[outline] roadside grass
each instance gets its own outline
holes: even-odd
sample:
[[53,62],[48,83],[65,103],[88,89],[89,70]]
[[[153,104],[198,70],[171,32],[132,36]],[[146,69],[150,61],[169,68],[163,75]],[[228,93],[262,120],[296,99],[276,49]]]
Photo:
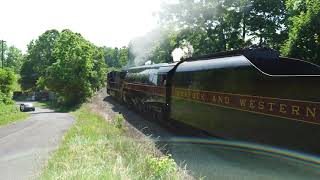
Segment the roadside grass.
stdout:
[[52,109],[57,112],[68,112],[75,111],[80,108],[78,107],[80,106],[73,106],[71,107],[63,106],[53,101],[39,101],[41,102],[37,102],[33,103],[35,107],[40,107]]
[[0,104],[0,126],[3,126],[13,122],[26,119],[26,118],[31,115],[27,113],[20,112],[19,108],[15,105],[10,105]]
[[107,121],[101,116],[89,110],[89,106],[85,105],[73,113],[76,121],[72,128],[65,134],[63,141],[59,148],[53,155],[49,161],[42,174],[40,179],[185,179],[187,173],[183,170],[179,169],[175,162],[170,156],[162,155],[157,151],[155,145],[150,141],[146,141],[140,142],[135,139],[131,138],[126,135],[126,129],[123,123],[123,116],[118,116],[116,121],[113,123]]

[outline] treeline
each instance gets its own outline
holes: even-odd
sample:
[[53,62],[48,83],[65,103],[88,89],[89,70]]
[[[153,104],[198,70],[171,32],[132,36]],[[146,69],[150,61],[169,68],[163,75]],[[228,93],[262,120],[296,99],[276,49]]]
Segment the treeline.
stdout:
[[3,42],[3,44],[0,44],[0,63],[1,67],[0,72],[0,106],[4,109],[4,105],[8,105],[14,103],[12,99],[14,89],[17,82],[18,75],[17,75],[20,71],[24,58],[23,54],[22,54],[21,50],[20,50],[14,46],[8,46],[6,42]]
[[[19,73],[23,62],[24,58],[22,51],[14,46],[8,46],[6,42],[3,42],[3,49],[2,47],[1,40],[0,43],[0,67],[3,67],[10,68],[16,72],[14,73]],[[3,58],[2,60],[2,56],[3,54]]]
[[[61,104],[72,105],[80,103],[84,101],[100,88],[104,86],[107,69],[111,67],[118,69],[126,65],[128,61],[128,49],[125,47],[120,48],[98,47],[81,36],[81,34],[73,32],[69,30],[58,31],[53,29],[41,34],[37,39],[33,40],[28,44],[26,53],[24,54],[18,49],[13,46],[8,47],[4,42],[3,55],[4,53],[4,62],[0,61],[5,68],[0,70],[0,103],[13,103],[12,99],[13,89],[19,76],[19,82],[23,91],[27,92],[31,92],[44,90],[54,92],[57,96],[57,102]],[[2,47],[0,53],[1,56]]]
[[273,48],[279,51],[282,55],[307,60],[315,63],[320,64],[320,0],[216,0],[179,0],[174,3],[170,3],[164,4],[159,14],[161,24],[159,29],[149,33],[142,37],[131,41],[129,45],[129,64],[135,64],[139,65],[149,59],[155,63],[172,61],[171,52],[176,48],[181,46],[186,41],[192,45],[194,50],[194,55],[198,55],[255,46],[265,46]]
[[106,68],[103,49],[96,46],[82,37],[79,33],[75,33],[69,30],[64,30],[60,32],[56,30],[49,30],[40,35],[38,39],[31,41],[28,47],[25,59],[21,69],[21,77],[20,82],[23,90],[30,90],[43,89],[51,91],[57,94],[57,101],[62,104],[67,105],[72,105],[80,103],[84,101],[100,88],[104,86]]
[[126,66],[128,62],[128,48],[124,46],[120,48],[103,47],[105,63],[106,63],[108,67],[120,68]]

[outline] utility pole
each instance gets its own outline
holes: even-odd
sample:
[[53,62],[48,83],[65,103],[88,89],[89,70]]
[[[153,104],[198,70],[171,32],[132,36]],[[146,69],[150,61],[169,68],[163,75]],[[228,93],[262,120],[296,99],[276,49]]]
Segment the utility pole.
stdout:
[[4,42],[6,41],[2,40],[1,41],[2,46],[1,44],[2,48],[1,51],[2,49],[2,56],[1,54],[2,60],[2,68],[4,68]]

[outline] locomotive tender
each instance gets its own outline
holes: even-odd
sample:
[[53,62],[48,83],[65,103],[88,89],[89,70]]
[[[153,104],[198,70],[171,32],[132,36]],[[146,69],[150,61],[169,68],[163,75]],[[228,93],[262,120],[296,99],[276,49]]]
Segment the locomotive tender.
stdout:
[[169,63],[133,67],[117,72],[109,72],[108,77],[107,92],[122,102],[137,109],[142,112],[152,114],[154,118],[166,122],[176,122],[205,132],[212,135],[228,139],[265,144],[319,154],[320,150],[320,87],[320,67],[311,63],[299,60],[281,57],[275,50],[263,48],[230,51],[186,59],[176,63]]

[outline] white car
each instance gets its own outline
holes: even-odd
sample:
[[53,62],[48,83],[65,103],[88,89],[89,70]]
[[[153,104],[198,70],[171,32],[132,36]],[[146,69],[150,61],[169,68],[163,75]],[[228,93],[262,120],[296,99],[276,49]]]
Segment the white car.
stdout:
[[35,111],[35,108],[32,103],[24,103],[20,104],[20,111],[23,112],[31,111]]

